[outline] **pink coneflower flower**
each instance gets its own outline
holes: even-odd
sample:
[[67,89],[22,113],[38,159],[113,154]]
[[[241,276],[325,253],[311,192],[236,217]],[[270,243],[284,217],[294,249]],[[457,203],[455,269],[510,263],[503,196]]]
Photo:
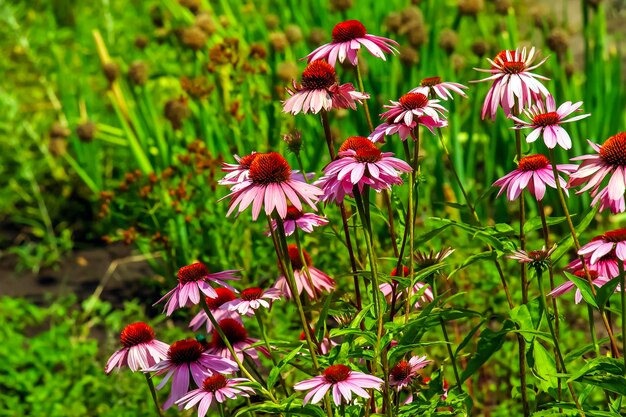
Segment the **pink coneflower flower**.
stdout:
[[[573,281],[569,280],[557,287],[548,294],[549,295],[554,297],[558,297],[576,288],[575,297],[575,303],[578,304],[583,300],[582,292],[576,286]],[[600,276],[597,271],[589,269],[589,273],[590,277],[593,283],[597,288],[601,287],[608,282],[611,278]],[[585,273],[583,269],[580,269],[573,273],[577,278],[586,279]]]
[[123,348],[115,352],[108,360],[105,369],[105,373],[109,374],[116,368],[127,366],[133,371],[148,369],[166,357],[169,345],[155,339],[155,335],[153,329],[145,323],[141,322],[136,322],[125,327],[121,333],[120,340]]
[[265,290],[256,287],[252,288],[248,288],[242,291],[239,299],[235,299],[225,304],[224,308],[231,312],[237,312],[242,315],[249,315],[254,314],[254,310],[261,308],[259,307],[269,308],[272,302],[281,298],[281,293],[279,289],[273,288]]
[[450,82],[443,82],[440,76],[423,78],[419,86],[410,91],[412,93],[420,93],[430,97],[438,96],[442,100],[446,101],[453,98],[451,91],[463,97],[467,98],[467,96],[463,90],[468,88],[468,87],[458,83]]
[[[519,161],[517,169],[506,175],[493,183],[493,186],[502,187],[496,196],[500,196],[506,189],[508,199],[512,201],[517,199],[525,188],[538,200],[542,200],[545,194],[546,186],[557,189],[552,167],[545,155],[537,154],[524,157]],[[575,165],[566,164],[562,165],[557,165],[557,171],[568,174],[575,169]],[[559,176],[559,180],[563,189],[567,193],[565,187],[566,183],[564,179]]]
[[380,385],[384,382],[380,378],[362,373],[354,371],[346,365],[338,364],[330,366],[324,370],[323,375],[314,377],[314,378],[300,382],[294,385],[294,389],[299,391],[310,390],[306,395],[303,401],[304,404],[311,403],[318,403],[328,391],[332,389],[332,394],[335,405],[340,406],[342,403],[342,399],[349,403],[352,399],[352,393],[367,399],[370,395],[364,390],[369,388],[380,390]]
[[209,273],[207,267],[202,263],[199,262],[180,268],[177,275],[179,281],[178,285],[159,300],[152,305],[158,304],[167,298],[163,311],[169,316],[178,308],[188,307],[200,303],[201,294],[214,298],[218,296],[217,292],[211,285],[212,282],[223,286],[232,289],[232,287],[224,282],[224,280],[238,280],[235,274],[240,271],[234,270],[230,270],[214,273]]
[[482,120],[486,116],[495,119],[497,109],[500,105],[507,116],[511,113],[517,101],[517,114],[521,113],[523,108],[528,107],[543,96],[547,96],[549,92],[539,80],[548,80],[548,78],[530,72],[546,62],[547,56],[536,65],[532,65],[535,53],[534,46],[527,55],[525,47],[521,50],[502,50],[493,60],[487,59],[492,65],[491,69],[484,69],[474,68],[475,70],[493,74],[487,78],[473,82],[494,81],[485,99],[481,115]]
[[[229,311],[224,304],[236,299],[234,292],[226,288],[216,288],[217,297],[205,297],[205,301],[210,311],[218,323],[221,319],[230,318],[242,321],[241,320],[239,314],[237,312]],[[203,309],[190,321],[189,326],[193,331],[197,331],[206,322],[207,333],[213,331],[213,325],[208,318],[207,314]]]
[[508,258],[516,260],[521,263],[527,263],[530,267],[535,268],[540,268],[544,270],[549,266],[551,261],[550,257],[553,254],[557,247],[555,243],[550,249],[546,249],[544,245],[541,250],[531,251],[516,250],[511,253]]
[[[392,302],[394,288],[396,292],[396,303],[402,298],[408,296],[408,288],[398,293],[398,281],[392,279],[391,283],[384,283],[379,285],[380,292],[382,292],[388,303]],[[427,303],[433,301],[434,297],[432,291],[427,284],[418,281],[414,286],[412,292],[413,295],[421,293],[423,288],[425,288],[421,297],[414,305],[415,308],[420,308],[422,303]],[[409,268],[403,265],[403,276],[406,277],[409,275]],[[396,268],[394,268],[389,276],[398,276]]]
[[377,191],[384,189],[390,189],[392,184],[402,184],[401,173],[412,171],[411,167],[405,162],[397,158],[392,157],[393,153],[383,153],[370,141],[364,137],[349,137],[341,146],[338,153],[339,158],[329,163],[323,170],[324,176],[315,183],[323,189],[322,201],[334,201],[341,203],[346,195],[353,196],[353,190],[356,185],[361,192],[366,185]]
[[608,187],[598,191],[597,189],[591,192],[591,196],[594,197],[591,204],[592,207],[599,203],[599,212],[609,209],[612,214],[622,213],[626,211],[626,202],[623,196],[615,200],[611,199],[609,196],[609,191]]
[[394,47],[399,45],[396,41],[386,38],[369,34],[363,24],[357,20],[348,20],[337,24],[333,29],[332,34],[332,42],[319,47],[306,56],[309,62],[321,59],[327,60],[330,65],[334,66],[338,58],[341,64],[347,57],[350,63],[355,67],[358,63],[358,52],[362,45],[374,56],[386,61],[385,53],[389,53],[394,54],[399,51]]
[[217,356],[206,353],[202,344],[194,339],[187,339],[178,341],[171,345],[167,353],[167,358],[145,371],[148,372],[156,372],[157,376],[165,373],[165,377],[157,387],[158,390],[162,389],[171,377],[172,381],[171,395],[163,405],[164,410],[170,408],[176,401],[180,399],[189,391],[190,383],[190,374],[192,379],[198,387],[202,386],[204,379],[216,373],[231,373],[238,370],[237,364],[230,360]]
[[[288,246],[288,251],[296,283],[297,291],[300,296],[303,290],[307,293],[310,298],[315,298],[323,292],[331,292],[335,287],[336,283],[332,278],[322,271],[313,266],[311,257],[306,250],[302,250],[305,262],[304,264],[301,260],[297,245],[293,244]],[[285,276],[281,275],[273,287],[277,289],[289,300],[292,296]],[[305,264],[307,271],[304,269]]]
[[599,259],[610,253],[614,253],[617,258],[623,261],[626,261],[626,229],[623,228],[606,232],[602,235],[595,237],[587,244],[581,247],[578,254],[590,259],[589,260],[591,265],[596,264]]
[[[250,347],[259,341],[259,339],[250,338],[246,330],[240,321],[232,319],[224,319],[218,323],[226,338],[228,340],[240,361],[244,361],[244,354],[250,357],[255,363],[258,362],[258,355],[257,350],[268,357],[269,353],[264,347]],[[224,341],[220,336],[218,330],[214,329],[212,335],[212,340],[208,352],[214,355],[228,359],[234,360]]]
[[418,357],[420,356],[413,356],[408,361],[402,360],[395,365],[390,372],[389,381],[389,385],[396,388],[398,391],[411,384],[415,378],[421,377],[418,371],[432,363],[432,360],[427,360],[426,356]]
[[[587,184],[577,192],[579,194],[588,190],[592,190],[592,195],[595,196],[594,203],[600,198],[602,198],[604,207],[619,208],[623,207],[623,200],[626,189],[626,132],[622,132],[608,138],[601,146],[588,141],[597,154],[580,156],[572,159],[583,161],[576,171],[570,174],[570,178],[568,184],[569,188],[576,187]],[[600,193],[602,197],[598,197],[601,184],[608,175],[610,175],[610,179],[606,187]]]
[[248,173],[252,162],[259,154],[256,152],[252,152],[251,154],[241,157],[235,154],[234,157],[238,164],[222,163],[222,171],[227,173],[222,179],[217,182],[221,185],[235,185],[240,183],[248,178]]
[[264,205],[266,215],[270,216],[275,209],[283,219],[287,214],[287,203],[289,202],[295,207],[301,210],[302,206],[300,199],[302,199],[316,211],[315,203],[323,192],[317,187],[298,180],[293,177],[291,168],[283,156],[275,152],[270,152],[257,155],[250,165],[247,178],[231,188],[231,193],[222,199],[230,198],[227,217],[238,207],[238,213],[240,213],[252,204],[252,219],[256,220]]
[[545,108],[542,101],[538,100],[527,109],[524,110],[525,115],[530,119],[530,123],[512,115],[508,116],[518,124],[513,129],[521,129],[530,128],[534,129],[531,133],[526,136],[526,141],[530,143],[534,142],[539,136],[543,134],[543,139],[547,147],[551,149],[555,148],[557,144],[567,150],[571,149],[572,144],[571,139],[567,131],[560,126],[563,123],[576,121],[590,116],[590,114],[583,114],[564,120],[572,113],[579,110],[583,103],[582,101],[575,103],[568,101],[560,105],[557,110],[553,96],[549,94],[546,98],[546,103]]
[[[330,222],[325,217],[317,215],[313,213],[304,213],[300,210],[290,205],[287,209],[287,214],[283,220],[285,233],[288,236],[292,235],[297,228],[306,233],[312,233],[314,228],[326,225]],[[272,229],[276,231],[277,225],[276,220],[272,219]],[[265,235],[270,236],[272,232],[268,231]]]
[[302,73],[302,81],[300,85],[296,85],[295,79],[292,84],[292,89],[287,88],[287,93],[291,96],[283,102],[283,112],[295,115],[301,112],[317,114],[322,110],[329,111],[332,109],[345,109],[350,108],[355,110],[357,103],[362,104],[363,100],[367,99],[370,97],[367,93],[356,91],[353,85],[349,83],[341,85],[338,84],[335,69],[325,61],[319,60],[310,63]]
[[249,397],[249,394],[254,394],[254,390],[250,387],[240,384],[251,381],[245,378],[234,378],[228,379],[220,374],[216,374],[206,378],[199,389],[192,390],[176,402],[177,405],[185,405],[184,409],[189,409],[198,404],[198,417],[205,417],[213,401],[214,400],[220,403],[225,402],[227,398],[234,399],[239,396]]
[[[606,277],[610,279],[619,276],[619,266],[618,262],[619,260],[616,255],[614,250],[603,256],[598,258],[594,264],[590,264],[590,256],[584,256],[588,271],[596,271],[600,277]],[[566,269],[571,272],[575,272],[583,269],[581,260],[578,257],[566,266]],[[622,261],[625,267],[626,269],[626,264]]]
[[430,100],[427,95],[421,92],[409,92],[401,97],[398,101],[390,100],[391,104],[383,107],[389,110],[379,115],[384,122],[375,128],[368,138],[373,142],[384,142],[384,137],[387,135],[399,134],[401,140],[406,140],[414,129],[421,125],[426,127],[434,134],[435,128],[448,126],[444,113],[448,110],[439,104],[439,100],[436,99]]

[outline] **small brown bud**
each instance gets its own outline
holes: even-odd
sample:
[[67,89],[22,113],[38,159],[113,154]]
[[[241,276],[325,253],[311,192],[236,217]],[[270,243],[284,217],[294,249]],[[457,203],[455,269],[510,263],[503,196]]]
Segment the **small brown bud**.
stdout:
[[403,22],[403,18],[400,12],[391,12],[385,19],[385,24],[388,30],[393,33],[398,33],[398,32],[402,26]]
[[117,78],[119,75],[119,66],[115,63],[111,61],[110,62],[104,63],[103,66],[103,71],[105,76],[109,82],[109,83],[113,83]]
[[509,10],[512,6],[512,1],[510,0],[495,0],[495,12],[501,15],[507,15]]
[[279,79],[284,83],[291,83],[292,80],[297,78],[299,73],[299,69],[297,64],[293,62],[289,61],[287,62],[282,62],[277,65],[276,73]]
[[187,47],[195,51],[202,49],[206,44],[207,40],[207,36],[203,30],[199,28],[194,26],[194,27],[185,28],[180,31],[180,38],[182,43]]
[[317,46],[325,43],[327,38],[327,34],[325,30],[321,28],[317,27],[311,29],[308,40],[312,45]]
[[346,11],[352,7],[353,5],[353,1],[351,0],[330,0],[330,2],[331,10],[341,12]]
[[267,51],[264,45],[260,43],[252,43],[250,46],[249,58],[253,59],[257,59],[261,60],[265,59],[267,55]]
[[149,42],[148,38],[144,35],[138,35],[135,39],[134,44],[138,49],[142,49],[142,50],[146,48]]
[[76,133],[79,139],[83,142],[89,143],[93,141],[97,129],[96,124],[90,121],[81,124],[76,127]]
[[458,5],[459,11],[462,15],[471,16],[475,16],[483,10],[484,6],[484,0],[459,0]]
[[561,56],[566,53],[569,46],[569,40],[570,36],[565,29],[556,27],[552,30],[547,37],[546,42],[549,48],[553,51],[559,56]]
[[458,35],[454,30],[446,28],[441,31],[439,41],[439,45],[446,53],[451,54],[455,49],[458,42]]
[[303,38],[302,30],[301,29],[298,25],[290,24],[285,29],[285,34],[290,44],[294,44],[300,42]]
[[280,21],[279,17],[273,14],[269,14],[265,16],[265,23],[266,27],[270,30],[273,30],[277,28],[280,23]]
[[184,7],[188,9],[193,13],[196,14],[199,10],[201,6],[201,4],[200,0],[179,0],[179,4]]
[[210,95],[214,88],[214,85],[210,84],[205,76],[201,76],[191,79],[184,76],[180,79],[181,86],[184,91],[191,97],[198,100],[204,99]]
[[287,48],[289,44],[288,40],[286,36],[283,32],[273,32],[269,34],[269,42],[273,49],[277,52],[283,52]]
[[283,140],[286,142],[288,150],[296,154],[299,154],[302,146],[302,135],[301,131],[295,130],[287,134],[283,135]]
[[212,17],[206,13],[200,13],[196,18],[194,25],[200,29],[208,36],[209,36],[216,32],[217,28],[215,23]]
[[71,131],[60,123],[56,122],[51,125],[49,133],[51,139],[64,139],[68,137],[71,133]]
[[402,64],[407,67],[411,67],[419,63],[419,52],[411,46],[401,46],[399,50],[399,57]]
[[187,104],[187,100],[183,97],[176,99],[171,99],[167,101],[165,105],[164,112],[165,117],[169,120],[174,130],[177,130],[181,128],[184,120],[189,117],[190,111]]
[[149,75],[149,71],[148,67],[146,63],[142,61],[135,61],[129,66],[128,76],[131,82],[136,85],[141,86],[145,85],[147,81]]
[[481,39],[475,40],[471,47],[472,51],[477,57],[481,58],[485,56],[489,50],[489,44],[485,41]]

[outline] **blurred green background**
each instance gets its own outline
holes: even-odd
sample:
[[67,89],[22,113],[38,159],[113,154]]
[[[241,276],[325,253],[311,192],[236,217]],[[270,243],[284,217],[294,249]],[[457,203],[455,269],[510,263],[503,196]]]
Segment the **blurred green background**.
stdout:
[[[281,136],[297,129],[303,132],[303,166],[317,173],[327,162],[321,126],[315,115],[282,115],[280,101],[292,79],[297,79],[306,64],[298,59],[329,39],[333,25],[345,19],[359,19],[371,33],[398,40],[401,53],[385,62],[363,55],[365,90],[372,95],[369,105],[374,116],[382,111],[382,105],[417,86],[422,78],[434,76],[466,84],[483,76],[471,68],[488,68],[487,59],[502,49],[536,46],[549,61],[536,71],[552,79],[547,84],[558,102],[583,100],[591,117],[568,127],[575,144],[570,152],[558,152],[560,161],[589,151],[586,138],[598,143],[626,127],[626,97],[624,90],[625,5],[620,1],[488,1],[471,0],[376,1],[348,0],[214,1],[190,0],[0,1],[0,106],[0,270],[0,392],[0,416],[143,416],[149,407],[147,392],[135,388],[141,376],[124,373],[106,378],[101,370],[123,326],[148,314],[152,323],[163,321],[149,305],[174,281],[176,268],[199,258],[214,269],[242,268],[245,282],[270,285],[277,272],[263,222],[251,223],[248,212],[236,219],[225,219],[226,203],[216,203],[228,191],[217,185],[221,162],[255,151],[279,150],[296,167],[295,157],[287,152]],[[492,194],[490,183],[514,168],[515,145],[509,123],[500,113],[495,123],[481,121],[479,115],[488,84],[472,84],[467,98],[450,103],[450,126],[445,133],[457,169],[481,215],[489,224],[510,223],[517,208]],[[425,132],[422,143],[421,235],[440,225],[432,216],[456,220],[469,218],[436,138]],[[466,304],[494,318],[507,310],[496,273],[477,264],[459,272],[449,286],[480,294]],[[496,390],[511,392],[513,343],[494,368],[503,375],[485,373],[477,383],[475,405],[483,415],[507,415],[511,403],[482,394]],[[348,271],[348,260],[340,256],[331,230],[308,237],[305,244],[317,267],[336,275]],[[368,134],[363,111],[339,111],[331,115],[332,136],[339,142],[349,136]],[[448,245],[457,248],[453,265],[480,251],[481,244],[457,229],[425,243],[423,250]],[[623,216],[595,217],[588,235],[623,220]],[[381,210],[378,232],[382,256],[392,253]],[[161,339],[171,341],[184,334],[169,321],[159,326]],[[571,199],[570,210],[580,216],[588,211],[589,198]],[[338,68],[340,82],[356,82],[352,67]],[[569,320],[574,330],[585,322],[574,309]],[[400,143],[389,139],[386,148],[403,155]],[[558,203],[553,193],[545,203],[549,211]],[[404,194],[391,196],[399,212]],[[565,228],[554,227],[555,240],[564,236]],[[575,347],[579,337],[572,330],[568,344]],[[334,208],[327,209],[330,218],[338,218]],[[175,319],[184,328],[184,314]],[[539,234],[530,240],[540,246]]]

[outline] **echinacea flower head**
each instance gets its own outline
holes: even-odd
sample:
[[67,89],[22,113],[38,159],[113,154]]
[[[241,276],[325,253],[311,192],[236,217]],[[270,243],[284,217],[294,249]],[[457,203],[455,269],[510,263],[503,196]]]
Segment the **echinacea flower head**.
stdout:
[[[297,289],[298,295],[304,290],[310,298],[315,298],[323,292],[331,292],[335,287],[336,283],[332,278],[322,271],[313,266],[312,258],[306,250],[302,248],[304,263],[302,260],[297,245],[292,244],[288,246],[288,252],[293,271]],[[292,294],[285,276],[281,275],[273,287],[277,289],[288,299],[292,299]]]
[[[312,233],[315,227],[326,226],[329,222],[325,217],[317,215],[313,213],[305,213],[298,209],[290,205],[287,209],[287,214],[283,220],[284,229],[286,236],[290,236],[295,232],[296,228],[306,233]],[[276,220],[272,219],[272,228],[275,232],[277,228]],[[265,235],[270,236],[272,232],[268,231]]]
[[[234,292],[227,288],[216,288],[217,297],[205,297],[205,301],[216,322],[226,318],[241,320],[239,314],[226,308],[225,304],[236,299],[236,296]],[[207,314],[203,309],[190,321],[189,326],[193,331],[197,331],[202,325],[206,323],[207,332],[212,332],[213,328],[213,324],[208,318]]]
[[[590,145],[598,153],[572,158],[573,161],[583,161],[571,175],[567,187],[572,188],[584,185],[576,194],[590,190],[594,198],[594,205],[601,197],[604,208],[619,209],[623,207],[624,194],[626,190],[626,132],[622,132],[608,138],[601,146],[589,141]],[[606,176],[611,176],[605,188],[599,190]]]
[[158,390],[162,389],[171,377],[172,381],[171,395],[163,405],[164,410],[170,408],[176,401],[180,399],[189,391],[190,383],[190,375],[196,386],[200,387],[206,377],[211,376],[216,373],[223,373],[228,374],[238,370],[237,364],[229,359],[207,353],[203,345],[195,339],[186,339],[178,341],[171,345],[167,353],[167,358],[158,363],[154,366],[146,370],[146,372],[156,372],[156,375],[166,374],[164,378],[156,388]]
[[527,107],[549,94],[548,89],[538,80],[549,80],[547,78],[531,72],[546,61],[547,57],[533,65],[535,54],[534,46],[527,54],[526,48],[514,50],[502,50],[493,60],[487,59],[491,65],[491,69],[482,69],[474,68],[475,70],[490,73],[489,77],[474,82],[484,82],[493,81],[484,102],[481,115],[482,120],[487,116],[494,121],[499,105],[507,117],[515,110],[518,115]]
[[467,98],[467,96],[463,90],[468,89],[468,87],[458,83],[442,81],[441,77],[437,76],[422,79],[419,86],[410,91],[410,93],[420,93],[432,98],[436,96],[445,101],[453,98],[452,92],[456,93],[465,98]]
[[336,364],[330,366],[324,370],[323,375],[317,376],[311,379],[300,382],[294,385],[294,389],[300,391],[309,390],[303,401],[304,404],[311,403],[315,404],[319,402],[330,389],[331,391],[335,405],[340,406],[344,399],[346,403],[352,401],[352,393],[363,398],[369,398],[369,394],[364,389],[373,389],[380,390],[380,385],[384,382],[380,378],[355,371],[343,364]]
[[385,61],[386,59],[385,53],[395,54],[398,50],[394,47],[399,45],[396,41],[386,38],[369,34],[363,24],[357,20],[348,20],[339,23],[333,28],[332,35],[332,42],[319,47],[306,56],[308,62],[323,59],[327,61],[331,66],[335,66],[337,59],[341,64],[347,58],[353,66],[358,65],[358,52],[362,45],[370,54]]
[[361,104],[370,97],[367,93],[356,91],[353,85],[349,83],[341,85],[338,83],[335,69],[325,61],[321,60],[317,60],[310,63],[302,73],[302,78],[300,86],[293,81],[291,89],[287,87],[287,93],[291,96],[283,102],[283,112],[295,115],[299,113],[308,113],[317,114],[322,110],[329,111],[333,109],[345,109],[350,108],[355,111],[357,103]]
[[[257,350],[267,356],[269,353],[263,346],[252,347],[252,345],[259,341],[258,339],[250,338],[247,331],[240,321],[232,319],[225,319],[218,322],[220,328],[231,345],[237,356],[240,361],[244,361],[244,354],[250,357],[256,364],[259,360]],[[224,341],[219,334],[218,330],[214,329],[212,335],[212,340],[208,352],[214,355],[232,360],[234,360]]]
[[341,203],[346,195],[352,196],[356,186],[361,192],[366,185],[377,191],[384,189],[390,189],[393,184],[402,184],[401,174],[413,170],[407,163],[397,158],[393,157],[393,153],[383,152],[373,143],[365,137],[350,137],[339,147],[338,158],[328,164],[323,171],[325,175],[315,183],[323,190],[322,201],[334,201]]
[[234,157],[238,164],[222,163],[222,171],[227,173],[222,179],[217,182],[221,185],[235,185],[247,179],[251,163],[259,154],[256,152],[252,152],[251,154],[241,157],[235,154]]
[[164,311],[168,317],[178,308],[188,307],[199,303],[201,299],[202,294],[214,298],[218,296],[217,291],[210,285],[213,283],[232,289],[234,289],[223,280],[236,280],[240,279],[236,276],[237,270],[229,270],[210,274],[205,264],[197,262],[179,269],[177,276],[179,282],[177,286],[166,294],[153,305],[155,305],[167,299],[164,307]]
[[396,388],[398,391],[411,384],[416,378],[420,377],[419,371],[433,362],[431,360],[427,360],[426,356],[418,357],[420,356],[413,356],[408,361],[402,360],[395,365],[390,372],[389,381],[389,385]]
[[176,404],[180,406],[184,405],[184,409],[189,409],[196,405],[198,406],[198,417],[205,417],[213,401],[220,403],[224,402],[228,399],[235,399],[240,396],[249,398],[249,394],[254,394],[254,389],[241,383],[251,382],[245,378],[227,378],[220,374],[216,374],[206,378],[199,388],[191,391],[177,401]]
[[322,192],[319,188],[296,178],[285,158],[275,152],[258,153],[250,165],[247,178],[231,188],[231,193],[220,200],[230,198],[227,217],[237,208],[239,214],[252,204],[252,219],[257,220],[263,206],[268,217],[276,210],[279,215],[284,218],[287,214],[288,202],[301,211],[302,207],[301,198],[316,211],[315,204]]
[[551,264],[551,256],[557,248],[556,244],[549,249],[547,249],[544,245],[541,250],[530,251],[518,250],[513,251],[508,257],[508,258],[516,260],[521,263],[526,263],[532,268],[538,268],[542,270],[546,270]]
[[[379,285],[379,288],[388,303],[392,302],[394,290],[396,293],[396,302],[400,302],[405,297],[409,294],[408,287],[401,291],[398,291],[398,281],[392,278],[391,283],[384,283]],[[434,296],[428,284],[420,282],[416,282],[414,286],[413,285],[412,295],[421,294],[421,296],[414,305],[416,309],[421,307],[421,305],[433,301]],[[402,269],[404,278],[409,276],[409,268],[403,265]],[[398,276],[397,270],[395,267],[390,274],[391,277]]]
[[[546,186],[557,189],[552,167],[548,158],[541,154],[536,154],[521,158],[518,164],[518,168],[493,183],[493,186],[502,187],[496,196],[500,196],[506,189],[508,200],[513,201],[519,197],[525,188],[538,200],[542,200],[545,194]],[[561,165],[557,165],[557,172],[569,174],[576,168],[575,165],[565,164]],[[559,180],[562,188],[567,193],[565,180],[559,176]]]
[[580,248],[578,254],[583,256],[589,259],[589,264],[593,266],[603,257],[606,255],[611,254],[621,261],[626,261],[626,229],[622,228],[606,232],[603,234],[594,238],[588,243]]
[[438,251],[431,250],[427,252],[420,250],[416,250],[413,255],[413,260],[417,265],[421,269],[427,268],[441,263],[456,250],[450,247],[446,247]]
[[[569,280],[557,287],[548,294],[549,296],[558,297],[564,294],[569,292],[576,287],[575,296],[575,303],[578,304],[583,300],[583,296],[581,291],[577,287],[572,280]],[[589,268],[589,275],[594,285],[599,288],[608,282],[611,278],[603,276],[599,276],[598,272]],[[581,279],[586,280],[586,274],[582,268],[572,274]],[[620,290],[616,289],[616,293]]]
[[105,369],[105,373],[109,374],[116,368],[127,366],[133,371],[148,369],[166,357],[169,345],[155,339],[155,334],[152,328],[144,322],[136,322],[125,327],[121,333],[120,340],[123,348],[115,352],[108,360]]
[[272,302],[281,298],[281,291],[275,288],[264,290],[262,288],[252,287],[253,288],[248,288],[241,291],[240,298],[232,300],[223,306],[230,312],[236,312],[242,315],[249,315],[254,313],[254,311],[262,307],[269,308]]
[[591,195],[594,197],[591,204],[592,207],[599,203],[599,207],[598,208],[599,212],[603,212],[604,210],[609,209],[612,214],[616,214],[626,212],[626,202],[623,196],[615,200],[611,199],[609,196],[609,192],[608,187],[601,190],[596,190],[591,192]]
[[572,146],[571,138],[565,129],[559,125],[563,123],[578,121],[591,115],[589,114],[582,114],[566,119],[570,115],[579,110],[583,103],[582,101],[574,103],[568,101],[562,104],[557,109],[553,95],[547,95],[545,106],[541,100],[538,100],[528,108],[523,111],[530,121],[526,121],[511,114],[508,116],[518,124],[513,129],[522,129],[529,128],[533,129],[531,133],[526,136],[526,142],[531,143],[542,135],[545,144],[550,149],[555,148],[557,144],[568,151]]
[[412,131],[421,125],[427,128],[434,134],[434,129],[447,126],[447,121],[445,118],[446,109],[439,104],[439,100],[435,99],[429,99],[426,92],[410,92],[400,97],[398,101],[390,100],[391,105],[385,105],[386,111],[379,115],[384,122],[375,128],[368,138],[373,142],[384,142],[384,137],[398,133],[400,139],[404,141],[410,136]]

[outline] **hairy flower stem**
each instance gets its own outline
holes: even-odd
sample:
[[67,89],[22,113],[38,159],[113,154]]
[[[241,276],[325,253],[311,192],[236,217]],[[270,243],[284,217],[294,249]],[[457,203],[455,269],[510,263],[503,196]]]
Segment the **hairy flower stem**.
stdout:
[[[405,323],[407,323],[409,318],[411,304],[412,290],[413,292],[414,263],[412,258],[414,253],[414,241],[415,235],[414,230],[417,207],[416,205],[414,212],[407,216],[410,221],[408,225],[409,227],[409,246],[410,250],[409,259],[409,286],[407,290],[407,296],[405,302]],[[410,181],[408,207],[413,207],[413,196],[412,196],[415,185],[416,175],[419,175],[419,151],[420,143],[419,128],[411,130],[411,137],[413,138],[414,142],[413,156],[411,161],[413,170],[410,173]],[[416,199],[419,198],[416,194]]]
[[626,274],[625,274],[623,262],[620,260],[618,261],[620,284],[621,303],[622,315],[621,319],[622,337],[622,349],[624,360],[624,374],[626,377]]
[[[542,232],[544,239],[545,249],[549,250],[550,248],[549,231],[544,208],[541,200],[537,200],[538,210],[539,211],[542,225]],[[559,322],[558,307],[556,297],[552,297],[552,305],[554,317],[555,334],[558,339],[559,336]],[[548,269],[549,275],[550,291],[554,290],[554,279],[552,262],[548,262]],[[562,391],[561,380],[558,378],[557,397],[559,401],[561,401]],[[560,372],[560,366],[557,366],[557,371]],[[555,356],[556,354],[556,347],[555,349]]]
[[[274,367],[278,367],[278,362],[275,357],[274,350],[270,345],[265,325],[263,320],[264,314],[264,309],[257,309],[255,312],[255,316],[260,329],[261,333],[265,346],[268,351]],[[280,382],[286,397],[289,397],[289,393],[283,377],[279,373],[279,380]]]
[[[458,370],[457,364],[452,348],[451,344],[445,324],[443,319],[440,315],[439,319],[440,325],[442,330],[448,353],[453,369],[457,386],[461,393],[463,392],[463,388]],[[437,298],[437,288],[436,284],[435,275],[431,275],[432,279],[432,284],[433,298]]]
[[[520,222],[519,231],[519,235],[520,247],[522,251],[526,251],[526,238],[524,230],[525,216],[525,206],[524,193],[519,198],[519,218]],[[521,273],[522,297],[522,304],[527,304],[528,300],[528,280],[526,267],[526,263],[520,263]],[[521,160],[522,156],[521,134],[520,130],[515,130],[517,161]]]
[[263,387],[263,384],[259,383],[245,367],[237,355],[233,347],[216,320],[206,302],[205,297],[200,297],[203,310],[204,310],[207,315],[209,320],[217,331],[220,337],[224,344],[227,348],[232,358],[237,364],[240,370],[244,375],[248,379],[259,384],[261,392],[269,398],[274,402],[277,403],[277,401],[273,394],[268,390]]
[[[355,295],[355,304],[358,311],[362,311],[362,303],[356,258],[354,252],[351,240],[347,212],[345,208],[345,204],[342,201],[339,205],[341,214],[344,232],[352,270]],[[324,109],[321,112],[321,119],[330,156],[331,161],[335,159],[336,155],[332,139],[327,113]]]
[[[540,302],[541,306],[546,313],[546,318],[551,336],[554,344],[556,355],[557,363],[560,363],[560,369],[567,374],[566,366],[562,354],[557,336],[548,311],[544,293],[542,276],[543,272],[541,267],[536,267],[535,269],[537,277],[540,294]],[[573,400],[581,416],[586,416],[579,402],[572,385],[569,381],[567,385]]]
[[[354,186],[353,191],[357,207],[365,233],[365,237],[372,278],[372,296],[375,309],[374,310],[377,321],[377,342],[374,348],[374,358],[380,357],[383,366],[384,384],[383,407],[388,417],[392,417],[392,409],[389,396],[390,390],[388,377],[389,373],[389,368],[386,348],[380,350],[380,342],[383,336],[384,328],[384,309],[379,287],[377,263],[376,257],[373,248],[373,236],[370,218],[367,214],[369,210],[369,206],[365,206],[363,197],[357,186]],[[376,371],[377,360],[372,360],[372,372]],[[364,192],[369,194],[369,187],[365,187]]]
[[313,292],[313,297],[315,301],[318,301],[317,293],[316,293],[312,278],[304,255],[304,251],[302,247],[297,226],[294,231],[295,241],[296,239],[296,244],[299,254],[300,260],[302,264],[302,269],[305,273],[306,277]]
[[[574,226],[565,200],[564,193],[559,180],[556,162],[553,149],[549,149],[549,157],[558,192],[560,203],[565,215],[577,253],[581,247],[578,239],[576,230]],[[600,312],[603,323],[608,335],[610,342],[612,354],[614,358],[619,358],[619,349],[604,309],[600,309]],[[590,286],[590,289],[594,297],[596,296],[596,290],[588,270],[586,261],[582,255],[578,255],[580,260],[587,280]]]
[[218,408],[220,416],[221,417],[225,417],[226,415],[224,409],[223,403],[219,402],[217,402],[218,404]]
[[[437,128],[438,135],[444,152],[450,164],[450,166],[456,181],[464,197],[466,204],[470,210],[471,213],[474,220],[479,227],[482,227],[482,223],[476,211],[474,206],[473,206],[456,170],[452,157],[448,150],[444,140],[441,128]],[[501,281],[509,307],[509,309],[513,309],[514,305],[512,299],[502,268],[498,260],[495,258],[494,263],[500,277]],[[494,249],[488,244],[489,251]]]
[[150,374],[146,373],[144,375],[151,394],[152,399],[159,417],[163,417],[163,413],[161,407],[159,406],[157,394]]

